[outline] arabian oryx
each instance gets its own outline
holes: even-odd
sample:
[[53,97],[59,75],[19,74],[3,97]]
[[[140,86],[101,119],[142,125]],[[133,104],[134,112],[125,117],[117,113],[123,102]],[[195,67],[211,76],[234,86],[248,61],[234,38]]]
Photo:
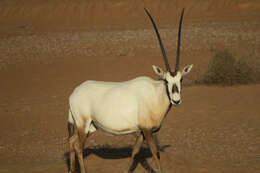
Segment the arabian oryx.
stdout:
[[159,41],[167,71],[165,72],[160,68],[156,66],[153,66],[153,70],[160,78],[158,81],[145,76],[136,78],[128,81],[122,82],[87,81],[78,86],[73,92],[69,99],[70,108],[69,111],[68,123],[70,152],[70,173],[75,173],[75,156],[77,155],[79,162],[81,173],[86,173],[83,157],[83,149],[85,141],[88,135],[99,129],[103,130],[105,132],[116,135],[135,133],[139,134],[133,149],[129,165],[127,172],[131,173],[135,156],[139,151],[145,139],[146,140],[154,159],[159,172],[161,173],[160,156],[152,134],[158,131],[168,111],[172,105],[177,105],[181,103],[181,89],[183,76],[190,72],[193,65],[189,65],[183,68],[183,70],[179,70],[180,54],[180,47],[181,29],[184,10],[183,8],[179,25],[177,51],[175,71],[171,71],[159,33],[155,23],[148,11],[144,9],[152,23]]

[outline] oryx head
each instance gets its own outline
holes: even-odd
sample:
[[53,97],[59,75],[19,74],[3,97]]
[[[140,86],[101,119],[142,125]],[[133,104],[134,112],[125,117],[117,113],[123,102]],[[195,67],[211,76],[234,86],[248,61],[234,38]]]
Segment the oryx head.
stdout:
[[193,65],[189,65],[185,66],[182,70],[179,70],[180,56],[180,49],[181,33],[182,21],[184,12],[184,8],[182,11],[179,24],[178,39],[177,47],[176,60],[175,70],[173,72],[170,68],[166,54],[160,36],[159,32],[155,23],[152,17],[146,8],[145,10],[151,21],[153,25],[159,42],[164,60],[166,68],[167,71],[165,73],[160,67],[154,66],[153,67],[153,68],[156,74],[160,76],[165,82],[167,90],[167,93],[171,103],[174,105],[177,105],[181,103],[181,91],[183,76],[189,73],[192,68]]

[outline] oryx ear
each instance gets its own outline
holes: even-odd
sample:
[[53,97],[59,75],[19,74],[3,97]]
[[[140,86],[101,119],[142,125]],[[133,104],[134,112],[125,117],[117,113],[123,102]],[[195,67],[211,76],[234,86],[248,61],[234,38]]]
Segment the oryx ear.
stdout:
[[159,67],[154,65],[152,66],[155,73],[161,77],[164,78],[165,74],[164,76],[165,72]]
[[183,76],[189,73],[191,70],[193,66],[193,64],[189,65],[188,65],[183,68],[182,72],[182,76]]

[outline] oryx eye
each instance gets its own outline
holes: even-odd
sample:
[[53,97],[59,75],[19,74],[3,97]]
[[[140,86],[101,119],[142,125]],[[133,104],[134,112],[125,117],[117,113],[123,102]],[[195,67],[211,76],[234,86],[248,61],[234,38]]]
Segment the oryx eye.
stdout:
[[180,80],[181,84],[183,80],[183,79],[182,77]]

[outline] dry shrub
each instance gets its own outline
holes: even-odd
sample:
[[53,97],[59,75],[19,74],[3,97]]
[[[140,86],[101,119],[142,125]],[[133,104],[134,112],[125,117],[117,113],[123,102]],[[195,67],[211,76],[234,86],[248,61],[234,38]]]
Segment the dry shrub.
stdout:
[[206,72],[198,82],[199,83],[213,85],[230,85],[241,84],[258,83],[260,80],[260,72],[259,70],[254,68],[253,65],[249,65],[249,63],[244,60],[241,59],[237,60],[232,53],[227,50],[221,50],[215,49],[211,51],[213,55],[213,57],[209,63],[208,68]]

